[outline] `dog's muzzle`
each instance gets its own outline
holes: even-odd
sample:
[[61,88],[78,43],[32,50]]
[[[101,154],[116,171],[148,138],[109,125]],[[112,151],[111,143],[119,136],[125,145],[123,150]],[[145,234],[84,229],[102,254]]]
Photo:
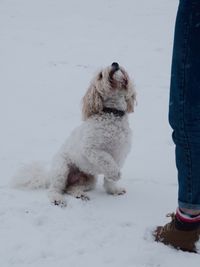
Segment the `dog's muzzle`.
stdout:
[[113,80],[112,81],[113,77],[113,76],[115,73],[116,72],[120,69],[119,64],[117,62],[113,62],[111,66],[111,69],[109,75],[110,81],[112,84]]
[[119,70],[119,64],[117,62],[113,62],[111,66],[113,71],[114,71],[114,72]]

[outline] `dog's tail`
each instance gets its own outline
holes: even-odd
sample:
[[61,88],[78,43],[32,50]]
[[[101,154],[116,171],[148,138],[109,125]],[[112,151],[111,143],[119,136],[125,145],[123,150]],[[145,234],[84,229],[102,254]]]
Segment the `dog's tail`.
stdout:
[[11,184],[12,187],[16,188],[27,189],[31,189],[48,188],[50,185],[50,176],[48,171],[44,164],[40,162],[32,162],[32,163],[24,165],[16,174],[12,179]]

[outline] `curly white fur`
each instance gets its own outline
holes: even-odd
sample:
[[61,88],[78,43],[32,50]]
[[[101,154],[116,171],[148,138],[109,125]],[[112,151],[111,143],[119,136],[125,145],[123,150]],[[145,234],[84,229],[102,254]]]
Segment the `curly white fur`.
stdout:
[[[83,116],[84,122],[79,127],[75,129],[57,154],[53,160],[52,168],[49,172],[48,180],[50,185],[48,194],[51,202],[58,205],[66,205],[64,194],[65,191],[78,197],[84,198],[88,198],[84,191],[94,188],[97,176],[103,173],[104,177],[104,187],[107,193],[114,194],[121,194],[125,193],[125,189],[117,187],[117,181],[121,178],[121,174],[120,170],[131,147],[131,132],[128,121],[128,113],[133,112],[135,99],[135,91],[127,73],[121,66],[116,70],[113,66],[109,66],[98,73],[92,81],[83,99]],[[82,183],[69,185],[69,175],[73,178],[84,178]],[[119,116],[111,112],[104,112],[104,107],[124,112],[124,116]],[[34,187],[34,181],[23,182],[24,187]],[[39,176],[41,180],[41,186],[48,183],[46,177],[43,179]],[[32,177],[35,181],[38,188],[38,178]],[[69,173],[74,169],[75,175]],[[86,177],[87,182],[84,182]]]

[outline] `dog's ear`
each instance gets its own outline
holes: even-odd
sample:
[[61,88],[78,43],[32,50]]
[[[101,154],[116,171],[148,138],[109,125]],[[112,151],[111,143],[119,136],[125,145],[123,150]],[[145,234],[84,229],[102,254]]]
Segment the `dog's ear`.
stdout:
[[127,107],[127,112],[130,113],[134,112],[134,108],[136,103],[137,105],[136,97],[136,93],[133,85],[131,84],[130,84],[128,89],[130,93],[129,94],[126,99]]
[[100,112],[103,110],[103,103],[102,98],[100,94],[97,90],[95,85],[94,82],[92,82],[89,87],[84,97],[83,98],[83,102],[82,111],[83,119],[85,120],[91,116]]

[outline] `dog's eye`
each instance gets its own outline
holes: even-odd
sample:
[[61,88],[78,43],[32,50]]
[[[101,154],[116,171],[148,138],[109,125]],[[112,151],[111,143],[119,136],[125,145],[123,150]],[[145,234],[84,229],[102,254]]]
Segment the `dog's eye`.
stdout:
[[100,72],[98,76],[98,80],[101,80],[103,77],[102,72]]

